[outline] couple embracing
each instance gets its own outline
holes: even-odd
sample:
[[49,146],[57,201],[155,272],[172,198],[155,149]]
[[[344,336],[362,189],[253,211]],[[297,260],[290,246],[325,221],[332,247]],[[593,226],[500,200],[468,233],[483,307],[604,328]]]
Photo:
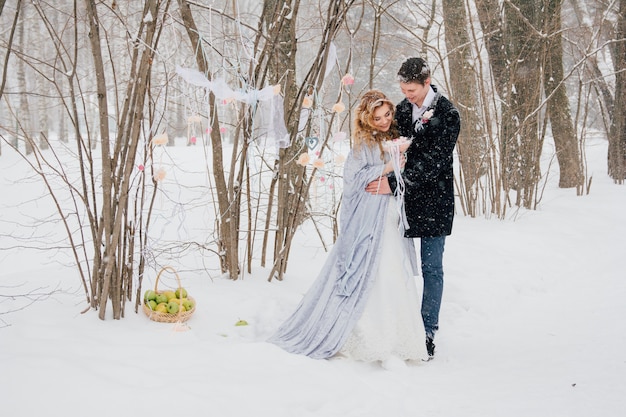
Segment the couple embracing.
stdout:
[[[421,361],[433,358],[443,289],[443,270],[442,261],[446,236],[451,234],[454,211],[453,166],[453,152],[460,129],[459,113],[452,103],[432,85],[429,66],[422,58],[408,58],[398,70],[398,81],[405,98],[396,107],[381,91],[371,90],[364,94],[355,112],[352,147],[345,163],[343,178],[344,185],[340,218],[340,233],[317,278],[296,309],[269,340],[289,352],[317,358],[345,357],[368,362],[388,360],[394,358],[405,361]],[[419,239],[422,280],[415,280],[419,272],[415,243]],[[401,204],[395,204],[399,195]]]

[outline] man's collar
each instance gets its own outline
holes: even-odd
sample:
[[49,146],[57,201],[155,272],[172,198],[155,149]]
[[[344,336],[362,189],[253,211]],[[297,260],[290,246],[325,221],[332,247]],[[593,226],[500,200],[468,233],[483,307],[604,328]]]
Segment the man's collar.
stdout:
[[428,108],[432,103],[435,97],[435,92],[432,86],[429,86],[429,89],[427,94],[425,98],[421,107],[422,108]]

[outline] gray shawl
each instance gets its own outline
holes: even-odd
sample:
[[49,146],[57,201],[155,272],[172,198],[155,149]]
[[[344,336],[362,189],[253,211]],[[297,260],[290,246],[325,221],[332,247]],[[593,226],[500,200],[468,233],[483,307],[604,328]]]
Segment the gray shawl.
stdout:
[[[380,261],[379,250],[383,233],[384,220],[388,204],[394,204],[390,195],[370,195],[364,191],[367,184],[381,175],[384,166],[378,147],[370,148],[364,145],[358,150],[353,149],[348,156],[344,166],[342,207],[340,213],[340,233],[317,278],[294,312],[268,341],[292,353],[302,354],[318,359],[331,357],[341,349],[361,315],[366,303],[368,294],[376,276]],[[413,275],[417,274],[417,261],[412,239],[403,239],[406,254],[410,257]],[[398,230],[400,237],[404,230]]]

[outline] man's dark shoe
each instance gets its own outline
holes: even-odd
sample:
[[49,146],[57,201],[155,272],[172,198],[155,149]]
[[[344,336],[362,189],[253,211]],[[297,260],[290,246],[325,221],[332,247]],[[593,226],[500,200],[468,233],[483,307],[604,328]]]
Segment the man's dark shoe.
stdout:
[[435,349],[434,339],[431,337],[427,336],[426,341],[426,345],[427,351],[429,358],[430,359],[434,357]]

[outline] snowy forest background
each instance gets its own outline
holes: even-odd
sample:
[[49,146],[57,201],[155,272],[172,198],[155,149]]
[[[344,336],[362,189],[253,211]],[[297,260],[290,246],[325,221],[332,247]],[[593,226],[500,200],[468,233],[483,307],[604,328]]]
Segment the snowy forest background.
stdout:
[[[324,237],[337,235],[342,158],[349,146],[352,111],[361,93],[373,87],[383,90],[396,102],[402,98],[394,75],[404,59],[418,55],[428,59],[435,83],[460,109],[463,125],[456,151],[457,215],[497,219],[514,218],[518,210],[534,210],[542,199],[549,179],[539,163],[547,158],[558,167],[558,186],[580,196],[593,192],[593,177],[586,168],[586,145],[591,139],[608,141],[606,174],[616,182],[615,193],[622,193],[626,170],[626,0],[539,0],[347,1],[252,0],[226,1],[78,1],[0,0],[0,166],[7,171],[6,153],[16,150],[32,168],[32,176],[23,181],[43,185],[42,199],[53,201],[54,212],[23,213],[23,219],[1,219],[0,252],[50,250],[58,262],[76,267],[88,306],[102,318],[123,318],[129,301],[140,307],[143,277],[171,264],[238,280],[258,266],[268,268],[268,279],[284,279],[295,234],[306,221],[314,225],[325,248],[333,243]],[[204,172],[190,172],[176,163],[166,149],[183,145],[204,161]],[[200,207],[206,220],[202,229],[187,230],[184,213]],[[154,218],[154,206],[168,200],[175,207],[169,219]],[[17,194],[2,197],[3,205],[15,208],[30,205]],[[190,200],[179,200],[181,186]]]

